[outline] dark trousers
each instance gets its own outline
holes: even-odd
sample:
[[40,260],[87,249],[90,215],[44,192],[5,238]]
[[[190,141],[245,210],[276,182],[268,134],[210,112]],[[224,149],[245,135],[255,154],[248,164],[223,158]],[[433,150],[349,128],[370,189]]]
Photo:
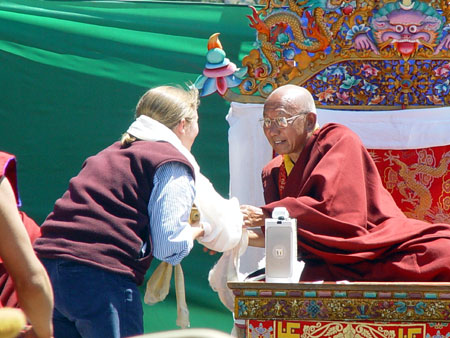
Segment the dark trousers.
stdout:
[[98,268],[63,259],[41,259],[49,274],[54,291],[55,307],[53,316],[54,332],[54,338],[117,338],[143,334],[143,312],[140,294],[135,282],[130,278],[126,276],[109,272]]

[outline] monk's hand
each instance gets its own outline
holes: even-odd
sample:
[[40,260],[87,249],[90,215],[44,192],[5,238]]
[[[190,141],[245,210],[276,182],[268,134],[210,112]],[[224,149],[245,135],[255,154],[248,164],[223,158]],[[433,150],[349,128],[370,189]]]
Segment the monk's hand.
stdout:
[[243,215],[243,226],[244,228],[251,227],[259,227],[264,226],[264,223],[265,217],[261,208],[249,205],[242,205],[241,204],[240,209]]

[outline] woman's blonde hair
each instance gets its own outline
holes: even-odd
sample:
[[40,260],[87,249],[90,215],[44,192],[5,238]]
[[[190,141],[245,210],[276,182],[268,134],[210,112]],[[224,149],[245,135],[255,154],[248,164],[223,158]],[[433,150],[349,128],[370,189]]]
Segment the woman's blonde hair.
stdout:
[[[199,94],[197,89],[193,85],[186,89],[174,86],[160,86],[148,90],[139,100],[136,107],[135,117],[146,115],[159,122],[171,129],[178,125],[183,118],[189,123],[196,117],[196,113],[199,105]],[[127,133],[125,133],[121,138],[122,145],[128,145],[137,139]]]

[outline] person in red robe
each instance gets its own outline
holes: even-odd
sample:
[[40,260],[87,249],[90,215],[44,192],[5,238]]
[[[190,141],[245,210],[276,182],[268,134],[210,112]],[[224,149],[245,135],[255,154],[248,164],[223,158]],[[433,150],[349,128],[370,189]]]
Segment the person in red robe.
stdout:
[[[20,307],[25,314],[30,324],[23,328],[20,337],[29,337],[50,338],[53,334],[52,318],[53,302],[53,294],[51,284],[45,269],[33,251],[32,243],[40,234],[40,227],[22,211],[18,209],[20,202],[17,186],[16,162],[14,156],[4,152],[0,152],[0,278],[0,307]],[[0,328],[6,331],[8,325],[14,326],[12,317],[8,319],[0,318]]]
[[301,277],[302,281],[322,280],[327,281],[347,280],[352,281],[450,281],[450,224],[431,224],[406,217],[398,207],[390,194],[384,187],[374,162],[357,135],[345,126],[333,123],[326,124],[319,130],[316,123],[316,110],[312,96],[305,88],[293,85],[286,85],[273,91],[265,102],[262,122],[265,134],[277,156],[264,167],[262,177],[266,205],[259,208],[246,205],[241,206],[246,227],[260,227],[261,231],[248,229],[250,238],[249,245],[264,247],[264,219],[271,216],[274,207],[286,207],[291,218],[297,218],[298,236],[298,259],[306,262]]
[[[17,296],[11,276],[7,272],[2,260],[0,256],[0,307],[19,307]],[[14,155],[4,152],[0,152],[0,177],[6,177],[8,180],[13,190],[16,203],[19,209],[21,206],[21,202],[19,196],[17,182],[17,178],[16,159]],[[33,219],[28,216],[24,211],[18,209],[19,214],[32,243],[41,235],[40,228]]]

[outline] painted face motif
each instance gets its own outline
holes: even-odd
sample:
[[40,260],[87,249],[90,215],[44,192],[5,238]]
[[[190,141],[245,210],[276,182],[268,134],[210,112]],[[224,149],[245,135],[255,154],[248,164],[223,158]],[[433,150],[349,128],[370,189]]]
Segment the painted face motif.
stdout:
[[442,24],[441,20],[437,17],[424,14],[421,10],[407,9],[397,6],[393,10],[393,6],[384,9],[385,14],[374,18],[372,25],[375,39],[381,49],[385,48],[391,44],[405,60],[416,52],[421,44],[428,48],[433,48],[439,35],[439,30]]

